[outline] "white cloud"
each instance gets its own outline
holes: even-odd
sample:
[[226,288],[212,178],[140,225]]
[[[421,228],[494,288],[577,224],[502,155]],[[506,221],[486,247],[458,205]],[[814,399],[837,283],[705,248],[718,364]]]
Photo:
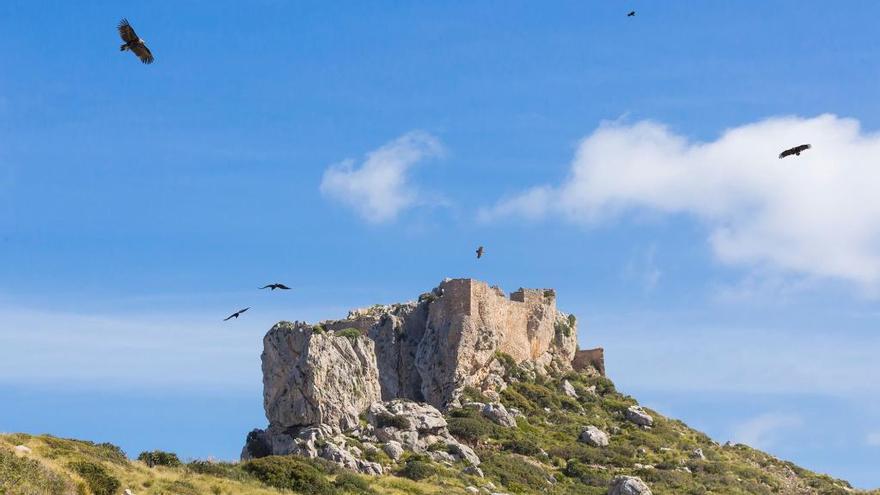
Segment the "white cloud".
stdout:
[[[795,117],[773,118],[727,130],[718,139],[706,143],[692,142],[656,122],[644,121],[629,125],[613,123],[603,125],[580,143],[567,180],[558,186],[538,186],[481,211],[484,221],[511,215],[534,220],[556,215],[575,222],[593,223],[632,211],[645,210],[691,215],[705,222],[712,229],[708,241],[717,257],[725,263],[758,266],[788,273],[847,280],[872,291],[880,288],[880,183],[880,135],[864,133],[856,120],[826,115],[808,119]],[[781,149],[808,142],[814,147],[798,157],[776,158]]]
[[415,164],[424,159],[437,156],[442,153],[442,145],[438,139],[427,133],[415,131],[404,135],[367,154],[363,164],[356,168],[353,160],[349,159],[328,168],[324,173],[320,189],[323,194],[352,208],[367,221],[373,223],[380,223],[394,220],[401,211],[416,204],[418,195],[416,187],[408,181],[408,172]]
[[880,447],[880,432],[875,432],[867,434],[866,441],[867,445],[874,447]]
[[781,430],[799,428],[804,424],[803,419],[797,415],[780,413],[766,413],[755,417],[747,421],[736,426],[733,431],[733,441],[745,444],[757,449],[766,449],[773,446],[774,443],[778,441]]

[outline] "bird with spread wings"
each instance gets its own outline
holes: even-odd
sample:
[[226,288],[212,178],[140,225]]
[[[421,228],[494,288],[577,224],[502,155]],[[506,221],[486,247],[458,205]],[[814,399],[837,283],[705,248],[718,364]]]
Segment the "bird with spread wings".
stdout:
[[243,313],[250,309],[249,307],[242,309],[232,314],[223,320],[223,321],[227,321],[233,318],[237,318]]
[[272,283],[260,288],[261,289],[267,289],[267,288],[273,291],[277,289],[286,290],[290,290],[291,288],[283,284],[279,283]]
[[793,155],[800,156],[801,152],[811,148],[811,144],[804,144],[788,149],[779,154],[779,159],[782,159],[788,156]]
[[118,29],[120,36],[124,42],[120,47],[120,51],[131,51],[145,64],[150,64],[154,61],[154,57],[143,39],[139,38],[134,30],[127,20],[123,18],[118,25]]

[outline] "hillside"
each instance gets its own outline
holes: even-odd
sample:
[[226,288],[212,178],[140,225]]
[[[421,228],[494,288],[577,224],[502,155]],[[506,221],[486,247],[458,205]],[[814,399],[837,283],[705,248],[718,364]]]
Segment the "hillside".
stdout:
[[640,406],[635,399],[619,392],[606,376],[602,349],[579,350],[576,316],[558,311],[553,289],[520,289],[507,296],[500,288],[470,279],[448,279],[413,302],[352,310],[346,318],[315,323],[279,322],[264,337],[262,358],[264,406],[269,426],[249,432],[239,462],[180,461],[173,453],[157,451],[128,455],[112,445],[21,434],[0,435],[0,495],[72,494],[81,495],[153,494],[159,495],[307,493],[446,494],[548,493],[561,495],[738,494],[844,494],[856,492],[848,483],[811,472],[743,445],[720,445],[682,423]]
[[[21,434],[0,435],[0,493],[6,495],[117,494],[128,488],[137,495],[264,494],[292,493],[278,488],[289,488],[296,493],[468,494],[468,487],[477,487],[484,493],[607,494],[614,475],[639,476],[655,494],[844,494],[856,492],[846,482],[814,473],[743,445],[720,445],[682,423],[646,409],[653,418],[653,426],[647,430],[626,419],[625,411],[637,401],[616,391],[610,380],[583,372],[569,372],[564,377],[527,379],[513,384],[502,393],[501,402],[507,408],[522,411],[515,428],[504,428],[471,408],[452,409],[446,416],[451,434],[474,448],[482,460],[480,466],[485,478],[466,473],[465,462],[435,462],[425,455],[405,453],[398,462],[391,462],[384,452],[375,452],[373,459],[391,466],[382,477],[355,474],[326,461],[295,456],[274,456],[238,463],[216,463],[196,460],[178,466],[149,468],[144,462],[129,460],[121,450],[112,445]],[[607,447],[598,447],[578,441],[582,426],[593,425],[610,434]],[[564,379],[570,383],[578,397],[574,398],[561,391]],[[30,448],[30,453],[15,453],[17,444]],[[486,400],[473,392],[468,390],[469,399]],[[694,454],[700,448],[704,458]]]

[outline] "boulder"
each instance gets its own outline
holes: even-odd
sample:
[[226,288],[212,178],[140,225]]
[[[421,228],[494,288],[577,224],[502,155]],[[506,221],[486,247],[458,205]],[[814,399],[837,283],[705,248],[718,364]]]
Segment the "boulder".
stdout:
[[392,440],[387,442],[383,447],[384,452],[388,455],[388,457],[395,461],[398,461],[404,453],[404,449],[400,443]]
[[471,465],[467,467],[463,470],[463,474],[475,476],[481,478],[485,477],[483,472],[479,467],[472,465]]
[[483,416],[499,425],[506,427],[516,427],[517,425],[516,421],[513,415],[509,413],[503,405],[499,403],[500,404],[485,404],[481,411]]
[[617,476],[612,480],[608,495],[651,495],[652,493],[649,488],[640,478],[632,476]]
[[447,443],[448,452],[472,466],[478,466],[481,462],[481,461],[475,452],[469,446],[457,442],[453,443]]
[[626,419],[640,426],[649,427],[653,425],[653,418],[648,414],[639,406],[631,406],[626,410],[625,415]]
[[24,455],[29,454],[33,451],[28,447],[24,445],[18,445],[13,448],[13,449],[16,453]]
[[582,428],[581,432],[579,436],[579,441],[595,447],[606,447],[609,443],[609,439],[608,434],[594,426],[590,425]]
[[701,448],[697,448],[692,451],[691,456],[692,458],[700,460],[705,460],[706,458],[702,449]]
[[561,386],[561,390],[568,396],[577,399],[578,395],[572,384],[567,380],[563,380]]

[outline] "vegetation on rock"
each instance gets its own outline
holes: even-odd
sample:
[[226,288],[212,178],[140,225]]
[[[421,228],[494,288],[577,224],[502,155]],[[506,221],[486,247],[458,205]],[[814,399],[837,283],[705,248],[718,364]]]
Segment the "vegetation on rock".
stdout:
[[[432,461],[428,455],[405,454],[396,464],[378,448],[372,455],[388,468],[383,476],[360,476],[329,462],[292,456],[271,456],[240,463],[193,462],[148,468],[144,461],[129,461],[116,446],[42,436],[0,435],[0,493],[7,495],[42,494],[51,495],[118,494],[127,487],[139,495],[179,494],[256,495],[291,493],[344,494],[463,494],[467,486],[482,488],[491,482],[496,488],[490,491],[515,494],[544,493],[560,495],[607,494],[610,481],[617,475],[639,476],[656,495],[701,494],[851,494],[856,492],[845,482],[812,472],[743,445],[721,445],[682,423],[646,409],[655,418],[652,428],[641,427],[627,420],[624,412],[637,401],[616,391],[611,380],[586,373],[570,373],[556,377],[542,377],[514,382],[500,395],[503,405],[523,412],[515,427],[501,427],[482,416],[479,408],[467,407],[451,410],[445,415],[451,434],[472,447],[483,461],[479,466],[486,478],[477,477],[461,460],[450,465]],[[577,441],[584,425],[593,425],[610,435],[607,447],[598,447]],[[562,381],[567,379],[579,394],[575,399],[561,391]],[[14,454],[16,444],[32,448],[31,454]],[[471,389],[468,400],[485,400],[479,392]],[[426,454],[444,451],[440,443]]]

